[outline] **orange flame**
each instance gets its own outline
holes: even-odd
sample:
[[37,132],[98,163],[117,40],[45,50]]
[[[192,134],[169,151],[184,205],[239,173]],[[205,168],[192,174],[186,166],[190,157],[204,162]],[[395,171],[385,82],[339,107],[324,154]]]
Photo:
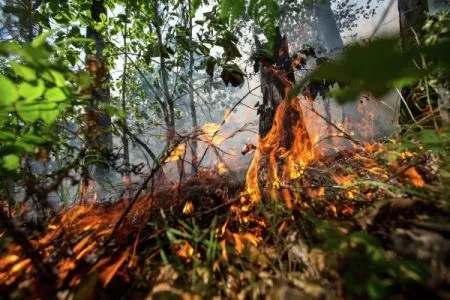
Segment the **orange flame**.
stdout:
[[186,145],[184,144],[179,144],[178,146],[174,148],[170,154],[170,156],[166,158],[166,162],[172,161],[176,161],[181,160],[186,149]]
[[[315,153],[305,124],[301,106],[300,108],[299,98],[289,99],[288,96],[292,86],[284,74],[277,71],[272,68],[272,73],[273,71],[283,84],[286,97],[278,106],[275,114],[272,127],[267,135],[259,141],[258,145],[248,171],[246,179],[246,190],[250,197],[252,203],[260,202],[261,194],[259,189],[258,176],[260,166],[260,162],[263,157],[269,157],[269,180],[272,184],[272,189],[278,190],[282,181],[290,179],[295,179],[300,177],[308,163],[315,158]],[[283,167],[280,173],[278,164],[281,159],[283,162]],[[290,201],[285,194],[284,201]]]
[[425,182],[422,177],[417,171],[415,167],[411,167],[405,171],[405,175],[409,178],[412,184],[417,187],[423,187],[425,184]]

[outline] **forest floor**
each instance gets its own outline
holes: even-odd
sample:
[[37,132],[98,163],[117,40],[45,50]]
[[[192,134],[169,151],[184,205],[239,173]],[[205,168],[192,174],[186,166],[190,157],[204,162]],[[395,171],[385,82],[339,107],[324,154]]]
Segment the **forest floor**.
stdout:
[[113,204],[79,205],[62,210],[40,231],[12,224],[8,233],[15,241],[5,239],[7,232],[1,233],[4,253],[0,259],[0,290],[2,297],[17,299],[39,298],[78,299],[188,299],[216,298],[249,299],[376,299],[388,298],[403,299],[450,299],[450,216],[448,205],[450,174],[441,160],[434,154],[394,150],[379,144],[372,144],[313,161],[296,178],[275,183],[263,171],[270,166],[262,161],[258,181],[262,193],[261,201],[252,201],[245,189],[245,179],[234,172],[202,171],[198,177],[186,179],[182,184],[171,186],[159,183],[154,190],[134,199],[125,199]]

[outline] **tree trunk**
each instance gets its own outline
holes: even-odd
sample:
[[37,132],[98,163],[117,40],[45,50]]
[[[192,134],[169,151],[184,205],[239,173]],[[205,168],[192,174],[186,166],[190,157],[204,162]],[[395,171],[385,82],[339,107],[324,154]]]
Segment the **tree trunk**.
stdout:
[[[129,144],[127,130],[128,125],[127,124],[126,100],[127,78],[127,70],[128,56],[124,54],[124,64],[122,82],[122,110],[124,114],[123,122],[122,127],[122,139],[123,149],[124,171],[124,181],[126,190],[129,192],[129,196],[131,199],[131,190],[130,165]],[[127,51],[127,23],[125,23],[123,38],[124,46],[124,51]],[[124,8],[127,16],[128,7]]]
[[[100,152],[104,158],[108,158],[112,148],[112,133],[110,132],[111,126],[111,118],[107,113],[99,111],[98,106],[101,103],[109,103],[110,99],[109,88],[104,87],[104,81],[108,80],[109,76],[104,59],[103,52],[104,46],[105,44],[101,33],[97,32],[93,27],[89,26],[86,31],[86,37],[94,40],[96,49],[95,56],[97,67],[94,81],[97,81],[92,90],[92,101],[91,106],[87,112],[90,113],[91,117],[96,119],[94,123],[96,124],[99,135],[93,138],[90,146]],[[102,13],[106,15],[107,13],[104,0],[92,0],[91,9],[91,16],[93,21],[100,22],[101,20],[100,16]],[[99,181],[104,180],[108,175],[110,169],[103,164],[98,164],[96,167],[95,174]],[[89,61],[89,52],[87,56]]]
[[[272,127],[276,110],[279,105],[286,96],[285,93],[285,84],[281,81],[280,76],[275,76],[272,68],[273,62],[266,57],[261,57],[259,60],[259,68],[261,76],[261,88],[263,96],[263,103],[258,108],[258,113],[260,114],[259,123],[259,134],[261,138],[265,137]],[[278,27],[275,39],[273,55],[275,59],[276,67],[277,71],[282,71],[290,84],[295,84],[295,78],[291,59],[289,55],[287,38],[282,36]],[[292,131],[288,129],[291,125],[295,123],[298,119],[304,117],[298,115],[293,111],[286,114],[287,118],[283,120],[287,135],[282,142],[288,149],[293,139]],[[255,36],[255,40],[258,50],[264,48]]]
[[[189,87],[189,103],[191,115],[192,122],[192,126],[195,130],[198,126],[198,124],[196,111],[194,98],[193,71],[194,65],[193,44],[192,45],[193,39],[193,35],[192,26],[193,28],[191,12],[189,15],[189,39],[190,43],[189,56],[189,69],[188,73]],[[191,146],[192,166],[191,171],[194,176],[197,174],[197,165],[198,161],[197,154],[197,140],[194,138],[191,142]],[[191,11],[191,1],[189,0],[188,3],[188,9],[190,13]]]
[[162,22],[159,16],[158,0],[154,0],[154,5],[155,19],[153,22],[156,32],[158,40],[159,49],[160,65],[160,71],[161,81],[163,92],[164,100],[167,107],[167,118],[165,119],[167,130],[167,140],[169,145],[171,145],[175,136],[175,117],[174,104],[172,96],[169,91],[168,76],[167,68],[165,58],[164,56],[166,52],[164,48],[164,45],[162,37],[161,26],[160,22]]
[[261,89],[263,96],[263,103],[259,105],[258,109],[259,119],[259,135],[262,139],[271,129],[276,109],[281,102],[282,99],[277,89],[273,83],[274,77],[269,71],[265,71],[265,67],[261,63],[260,72]]
[[450,129],[450,95],[449,90],[441,86],[439,89],[439,96],[438,101],[439,113],[441,121],[442,124],[445,129]]

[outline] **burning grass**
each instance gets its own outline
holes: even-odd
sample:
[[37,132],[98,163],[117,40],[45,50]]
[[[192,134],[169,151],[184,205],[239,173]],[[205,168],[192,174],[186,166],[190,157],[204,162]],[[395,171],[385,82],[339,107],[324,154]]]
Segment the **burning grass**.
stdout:
[[[383,199],[405,199],[414,201],[423,196],[423,191],[436,180],[439,162],[434,155],[400,150],[376,143],[360,145],[341,129],[342,135],[352,142],[353,147],[328,156],[313,147],[321,136],[308,133],[300,99],[286,99],[277,108],[271,130],[252,148],[255,152],[244,181],[222,160],[212,170],[200,171],[198,176],[182,180],[188,142],[181,143],[161,159],[161,164],[176,163],[178,168],[180,183],[174,185],[164,180],[157,182],[156,188],[140,198],[126,199],[111,205],[79,205],[62,210],[47,225],[46,229],[21,240],[26,235],[10,226],[10,232],[17,240],[5,246],[5,254],[0,259],[0,291],[4,294],[27,298],[46,297],[46,293],[55,293],[61,299],[108,298],[120,296],[124,298],[145,298],[174,296],[189,299],[217,296],[229,298],[257,298],[266,295],[277,297],[294,293],[298,298],[344,298],[350,293],[365,296],[393,288],[403,292],[405,282],[420,282],[424,276],[395,255],[389,253],[359,229],[356,215]],[[355,267],[345,259],[349,257],[375,265],[388,264],[363,276],[363,290],[352,290],[352,278],[340,275]],[[207,124],[200,129],[199,140],[207,144],[205,150],[223,143],[228,137],[218,135],[221,125]],[[325,253],[323,241],[337,240],[331,256]],[[285,95],[289,95],[290,85],[277,70],[272,70],[284,84]],[[42,270],[50,270],[43,281]],[[230,115],[227,111],[222,126]],[[289,290],[293,285],[301,290]],[[28,242],[32,249],[24,249]]]
[[[101,292],[106,297],[119,286],[123,288],[122,292],[133,286],[135,293],[169,291],[176,294],[187,294],[177,287],[195,286],[194,292],[231,296],[236,296],[245,289],[239,278],[248,284],[253,281],[270,278],[272,283],[260,288],[259,293],[272,286],[277,272],[273,265],[280,258],[283,266],[290,261],[282,256],[277,258],[277,242],[293,234],[292,229],[301,220],[299,215],[311,214],[319,218],[333,220],[349,220],[362,209],[373,204],[377,199],[414,197],[418,189],[434,181],[437,161],[428,154],[417,154],[406,151],[400,152],[387,150],[385,146],[372,144],[350,150],[342,151],[337,155],[304,162],[301,176],[289,176],[287,163],[276,165],[283,170],[277,181],[270,177],[270,172],[279,171],[270,166],[271,158],[259,160],[257,182],[261,201],[252,201],[254,195],[248,188],[242,192],[242,183],[233,179],[236,175],[225,177],[211,171],[189,181],[184,184],[143,196],[133,206],[122,225],[114,232],[114,226],[121,217],[127,204],[125,200],[109,206],[99,205],[80,205],[63,210],[48,224],[45,232],[34,234],[29,240],[34,249],[41,254],[44,264],[50,266],[55,275],[56,289],[64,291],[78,291],[90,283],[92,291]],[[0,274],[3,292],[8,294],[18,290],[28,296],[43,296],[40,287],[46,283],[40,281],[37,269],[16,243],[9,243],[5,248],[6,254],[2,256]],[[249,274],[244,269],[256,263],[265,274]],[[280,160],[285,160],[287,156],[280,155]],[[161,276],[170,276],[162,282]]]

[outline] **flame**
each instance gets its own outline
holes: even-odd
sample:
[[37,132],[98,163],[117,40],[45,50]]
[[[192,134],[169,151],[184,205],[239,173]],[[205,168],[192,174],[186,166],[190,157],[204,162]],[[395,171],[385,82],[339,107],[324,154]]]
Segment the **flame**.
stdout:
[[190,261],[194,253],[194,249],[187,241],[183,240],[181,244],[182,244],[176,253],[179,257],[186,259],[186,261]]
[[320,199],[324,197],[325,195],[325,189],[324,187],[321,187],[317,188],[307,188],[306,190],[309,197],[313,199]]
[[[319,202],[327,214],[333,217],[354,215],[358,209],[355,198],[364,195],[363,199],[375,198],[375,192],[364,191],[362,187],[355,188],[353,184],[360,178],[366,177],[387,179],[394,169],[401,169],[397,162],[384,166],[376,158],[376,153],[387,151],[381,144],[367,143],[362,147],[357,147],[351,153],[353,162],[357,162],[358,170],[351,174],[353,168],[334,168],[340,174],[331,174],[332,180],[343,188],[337,197],[332,199],[334,193],[312,182],[303,185],[307,197],[314,199],[327,199],[320,201],[300,201],[300,196],[290,181],[300,179],[307,181],[308,177],[302,178],[306,168],[323,153],[314,148],[329,132],[329,127],[317,125],[326,123],[314,112],[318,105],[308,97],[297,97],[291,100],[286,97],[278,106],[275,113],[272,127],[265,137],[256,137],[259,141],[248,141],[241,153],[255,152],[247,172],[245,189],[238,201],[234,201],[230,208],[233,214],[214,231],[219,242],[222,260],[229,260],[229,252],[233,247],[238,254],[243,253],[247,245],[259,246],[263,239],[262,230],[269,227],[269,222],[254,212],[254,204],[260,201],[263,194],[284,202],[287,209],[294,209],[297,204],[305,209],[312,208]],[[99,205],[94,205],[97,194],[92,195],[90,187],[96,183],[91,179],[83,179],[80,190],[82,204],[62,211],[54,221],[48,225],[45,234],[30,242],[42,255],[45,261],[51,261],[60,284],[78,264],[89,262],[92,257],[97,257],[104,242],[113,232],[118,235],[129,237],[142,228],[141,216],[150,215],[148,207],[152,205],[153,196],[146,196],[136,202],[120,229],[113,229],[123,212],[123,202],[107,210]],[[97,271],[104,286],[108,285],[115,276],[129,276],[123,270],[139,267],[137,250],[140,230],[134,246],[95,261],[89,269],[89,274]],[[18,245],[8,245],[8,253],[0,258],[0,281],[10,284],[18,281],[19,276],[31,273],[33,266]],[[332,130],[349,129],[367,136],[373,136],[375,115],[367,101],[357,105],[361,118],[357,123],[348,118]],[[199,134],[198,138],[206,144],[201,146],[218,145],[231,137],[217,134],[224,123],[230,122],[231,110],[226,110],[222,124],[208,123],[196,129]],[[201,254],[188,241],[184,240],[171,246],[177,256],[189,261]],[[230,169],[226,163],[219,160],[211,163],[217,169],[199,169],[199,177],[230,174]],[[425,184],[424,180],[415,167],[403,168],[404,177],[415,186],[422,188]],[[165,162],[180,161],[186,153],[187,144],[181,144],[172,150]],[[289,94],[291,84],[282,72],[271,69],[284,85],[285,95]],[[236,221],[243,223],[253,222],[249,232],[233,232]],[[194,211],[193,201],[186,201],[182,209],[183,215],[192,215]],[[284,233],[291,220],[286,218],[276,229],[279,234]],[[416,154],[406,151],[396,154],[402,160],[411,159]],[[59,243],[64,244],[68,253],[66,257],[57,252]],[[337,147],[344,138],[330,139],[329,147]],[[72,286],[82,281],[80,277],[74,277],[71,282]],[[126,186],[131,184],[130,178],[126,175],[123,179]],[[236,149],[232,148],[229,153],[236,155]],[[327,167],[324,162],[319,162],[319,166]],[[213,268],[217,268],[219,261],[215,261]],[[307,128],[306,123],[315,125]]]
[[[260,139],[252,161],[247,174],[246,183],[246,189],[250,197],[252,202],[258,202],[261,197],[258,180],[258,171],[261,158],[264,156],[269,158],[269,179],[275,189],[278,189],[282,180],[295,179],[301,176],[304,169],[310,161],[314,159],[315,155],[303,117],[301,108],[296,97],[290,104],[285,99],[277,108],[274,118],[273,125],[266,137]],[[286,141],[282,141],[288,136],[293,136],[292,146],[285,145]],[[286,119],[292,118],[293,115],[298,120],[294,120],[294,124],[285,124]],[[284,162],[282,171],[280,172],[278,166],[278,159],[282,159]]]
[[103,281],[103,286],[106,287],[119,269],[122,265],[129,255],[129,251],[125,251],[115,263],[109,266],[101,273],[100,274],[99,278]]
[[350,175],[341,175],[333,174],[332,177],[335,182],[340,185],[343,186],[352,184],[355,180],[354,176]]
[[220,129],[220,124],[212,123],[207,123],[203,125],[202,124],[201,129],[204,135],[211,137]]
[[208,143],[217,146],[223,143],[227,138],[226,136],[218,134],[219,130],[220,130],[221,126],[220,124],[212,123],[207,123],[201,126],[201,132],[203,133],[200,137],[200,139],[206,143]]
[[229,120],[232,113],[232,110],[229,108],[227,108],[224,115],[223,120],[224,123],[227,123]]
[[19,261],[19,256],[15,255],[16,254],[11,254],[6,256],[1,259],[0,260],[0,267],[3,268],[3,267],[16,262],[18,259]]
[[422,177],[418,172],[415,167],[410,167],[412,168],[408,168],[405,172],[405,175],[409,178],[412,184],[417,187],[424,187],[425,183],[425,182]]
[[186,145],[184,143],[176,146],[171,152],[169,156],[169,157],[166,158],[165,162],[181,160],[186,149]]
[[229,171],[229,170],[225,164],[226,163],[220,162],[221,163],[217,164],[217,171],[220,176],[222,176],[226,175]]
[[242,233],[244,234],[233,233],[233,237],[235,244],[235,249],[237,253],[241,254],[245,248],[245,244],[243,243],[247,242],[253,245],[253,246],[257,246],[261,243],[262,239],[263,238],[254,235],[250,233]]
[[228,261],[228,253],[226,247],[226,239],[224,239],[219,243],[221,250],[221,254],[222,258],[226,261]]
[[187,201],[185,205],[182,210],[183,214],[187,215],[191,215],[194,209],[194,207],[192,201]]

